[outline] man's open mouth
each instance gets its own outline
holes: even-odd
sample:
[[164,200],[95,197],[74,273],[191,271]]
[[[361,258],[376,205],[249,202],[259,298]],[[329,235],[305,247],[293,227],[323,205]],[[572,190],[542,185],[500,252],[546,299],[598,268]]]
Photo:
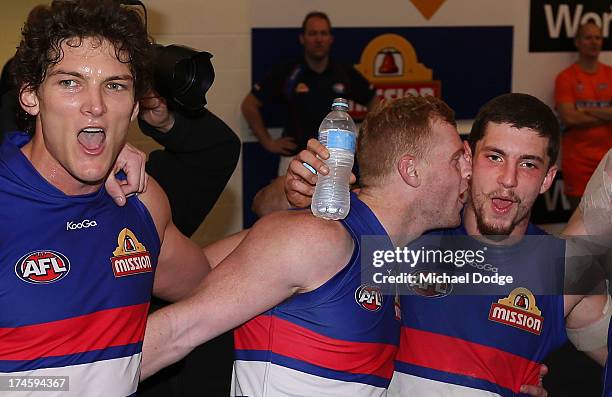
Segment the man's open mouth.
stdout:
[[103,128],[95,127],[88,127],[79,131],[77,138],[78,142],[89,152],[96,152],[100,150],[104,144],[105,138],[105,131]]

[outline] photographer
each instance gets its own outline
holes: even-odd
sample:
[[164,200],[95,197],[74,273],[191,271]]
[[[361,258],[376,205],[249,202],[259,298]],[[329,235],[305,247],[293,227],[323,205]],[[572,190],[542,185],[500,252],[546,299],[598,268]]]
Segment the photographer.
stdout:
[[210,111],[206,110],[196,117],[185,116],[178,112],[169,111],[165,99],[158,96],[148,96],[141,101],[141,109],[139,117],[139,126],[142,132],[163,146],[165,150],[157,150],[150,153],[146,166],[147,173],[153,177],[162,187],[169,197],[174,222],[183,234],[190,236],[194,233],[210,211],[225,187],[236,166],[240,151],[240,141],[230,128],[220,119]]

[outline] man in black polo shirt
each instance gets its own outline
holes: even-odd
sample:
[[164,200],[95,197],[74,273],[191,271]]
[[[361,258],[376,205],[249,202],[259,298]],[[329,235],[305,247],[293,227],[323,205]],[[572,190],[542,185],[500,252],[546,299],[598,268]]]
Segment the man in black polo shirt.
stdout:
[[[304,48],[304,55],[299,59],[274,67],[263,80],[255,84],[252,90],[244,99],[242,105],[242,112],[253,132],[265,149],[282,156],[279,168],[279,175],[284,175],[292,156],[305,149],[308,139],[317,137],[318,128],[322,120],[329,111],[334,98],[341,97],[353,100],[365,106],[372,105],[375,99],[375,92],[369,82],[351,66],[337,63],[330,59],[330,50],[333,40],[330,21],[327,15],[321,12],[311,12],[304,18],[299,39]],[[259,109],[269,103],[281,104],[285,112],[284,128],[282,137],[277,139],[271,137],[265,125]]]

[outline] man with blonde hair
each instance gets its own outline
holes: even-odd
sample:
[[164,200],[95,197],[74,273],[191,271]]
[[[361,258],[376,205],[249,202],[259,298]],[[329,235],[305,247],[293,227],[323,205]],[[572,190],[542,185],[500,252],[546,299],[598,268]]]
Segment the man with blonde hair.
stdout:
[[[434,98],[409,97],[388,102],[368,115],[358,140],[358,158],[362,163],[365,183],[359,194],[352,197],[350,215],[343,221],[329,221],[317,218],[308,212],[279,212],[259,220],[234,250],[208,276],[197,293],[185,300],[165,308],[150,316],[143,348],[143,378],[179,359],[196,346],[227,330],[238,326],[235,339],[236,354],[232,395],[267,396],[384,396],[392,374],[400,327],[396,314],[394,298],[383,294],[380,289],[361,280],[362,236],[382,236],[390,247],[402,246],[427,230],[458,224],[470,167],[456,129],[453,112],[443,101]],[[376,152],[387,154],[382,164],[365,159]]]

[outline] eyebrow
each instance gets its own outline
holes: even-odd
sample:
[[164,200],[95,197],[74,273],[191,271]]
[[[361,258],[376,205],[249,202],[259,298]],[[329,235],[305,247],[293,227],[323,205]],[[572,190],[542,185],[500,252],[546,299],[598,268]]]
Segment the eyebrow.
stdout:
[[[538,155],[524,154],[519,157],[520,159],[525,160],[534,160],[539,162],[544,163],[544,159]],[[493,146],[486,146],[482,148],[487,151],[497,152],[503,156],[507,156],[507,153],[500,149]]]
[[[82,79],[86,79],[86,77],[82,74],[78,72],[68,71],[66,71],[59,69],[48,74],[49,77],[59,75],[67,75],[76,77]],[[110,76],[103,80],[105,81],[120,80],[127,80],[131,81],[134,80],[133,76],[129,75],[125,74],[127,75],[120,75]]]

